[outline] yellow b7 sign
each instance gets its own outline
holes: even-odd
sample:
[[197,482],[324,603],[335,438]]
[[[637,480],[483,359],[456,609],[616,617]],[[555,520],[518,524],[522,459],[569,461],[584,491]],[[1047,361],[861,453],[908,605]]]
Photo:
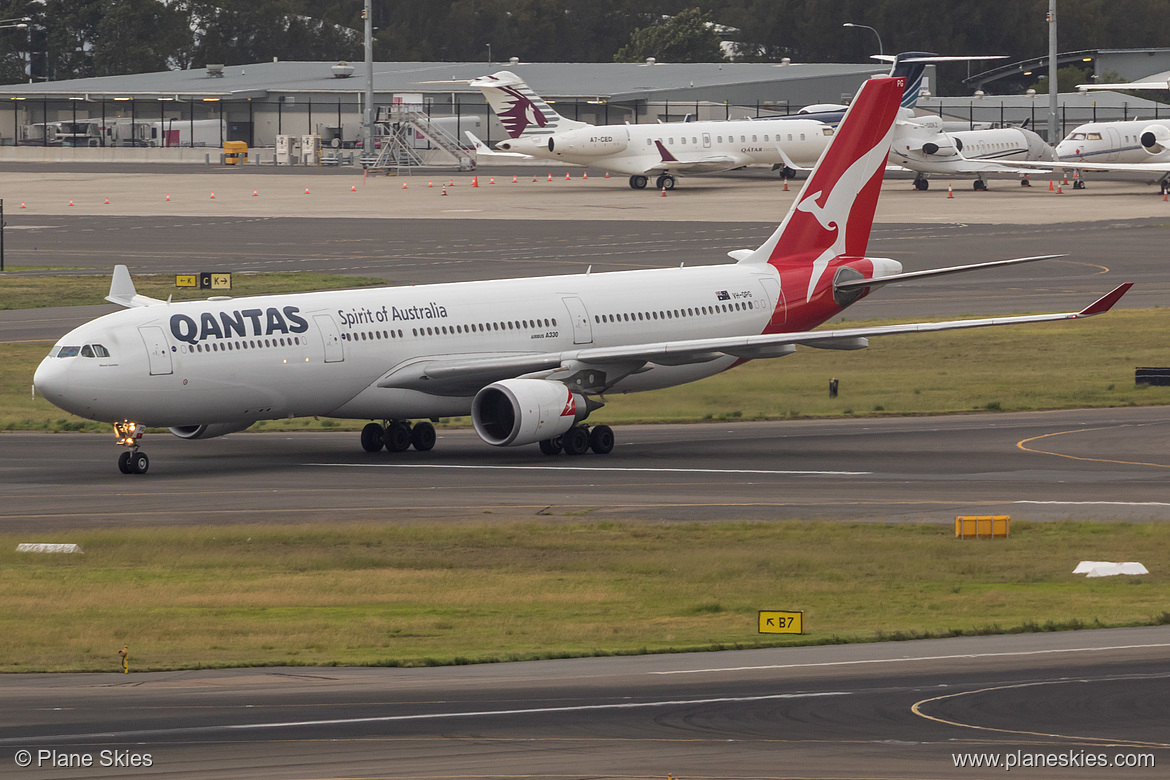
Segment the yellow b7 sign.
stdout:
[[803,611],[759,611],[759,633],[780,633],[803,634]]

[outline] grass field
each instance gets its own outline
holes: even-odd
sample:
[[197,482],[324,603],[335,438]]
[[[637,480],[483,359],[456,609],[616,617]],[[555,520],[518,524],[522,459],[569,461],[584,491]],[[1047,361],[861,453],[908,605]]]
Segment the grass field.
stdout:
[[[1170,524],[1017,523],[1009,540],[955,540],[949,527],[801,522],[757,524],[587,524],[568,518],[535,523],[482,520],[463,524],[302,527],[242,526],[71,532],[33,537],[0,536],[0,671],[117,669],[116,650],[129,644],[133,670],[272,664],[421,665],[581,655],[848,641],[1170,622],[1170,577],[1156,570],[1149,576],[1088,580],[1070,573],[1080,559],[1165,561],[1170,559]],[[758,609],[804,610],[805,637],[761,637],[755,630]],[[20,541],[75,542],[85,555],[42,555],[13,552]]]
[[[1162,309],[1116,311],[1087,321],[875,338],[867,350],[851,352],[805,349],[782,359],[756,361],[704,381],[651,393],[608,396],[608,405],[590,417],[591,421],[608,423],[693,421],[707,419],[771,419],[888,414],[892,415],[1164,404],[1170,403],[1170,387],[1134,386],[1134,367],[1167,364],[1163,345],[1170,342],[1170,316]],[[50,345],[0,345],[5,372],[0,373],[0,430],[107,430],[105,426],[71,417],[29,394],[33,372]],[[299,420],[260,422],[256,430],[358,427],[365,421]],[[828,399],[828,379],[840,380],[839,398]],[[447,424],[465,424],[466,420],[449,420]]]

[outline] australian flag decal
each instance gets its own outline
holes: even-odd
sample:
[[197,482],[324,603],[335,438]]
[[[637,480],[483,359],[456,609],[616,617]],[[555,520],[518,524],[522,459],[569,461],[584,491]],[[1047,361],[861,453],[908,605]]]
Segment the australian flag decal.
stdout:
[[717,294],[717,299],[721,301],[727,301],[731,299],[731,297],[728,291],[718,291]]

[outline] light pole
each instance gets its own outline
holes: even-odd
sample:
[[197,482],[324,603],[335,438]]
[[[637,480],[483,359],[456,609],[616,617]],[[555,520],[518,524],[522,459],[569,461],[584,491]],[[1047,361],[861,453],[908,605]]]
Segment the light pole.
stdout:
[[492,62],[491,44],[487,43],[486,45],[487,49],[488,62],[489,66]]
[[29,45],[27,54],[29,74],[31,84],[31,29],[29,23],[33,20],[29,17],[20,17],[0,20],[0,30],[7,29],[30,29]]
[[879,54],[884,56],[884,51],[881,40],[880,35],[876,29],[870,26],[857,24],[846,22],[841,26],[848,28],[862,28],[871,30],[877,38],[879,49]]

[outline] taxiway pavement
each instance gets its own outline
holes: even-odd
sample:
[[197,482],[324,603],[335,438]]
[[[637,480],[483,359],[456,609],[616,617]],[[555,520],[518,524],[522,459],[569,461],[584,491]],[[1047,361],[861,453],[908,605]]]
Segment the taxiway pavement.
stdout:
[[[1019,769],[1010,775],[1037,778],[1162,776],[1170,759],[1170,677],[1163,662],[1170,647],[1170,627],[945,639],[909,642],[414,669],[287,668],[88,675],[4,675],[0,680],[0,755],[6,777],[41,778],[164,776],[190,778],[573,778],[795,778],[920,778],[1004,776],[1005,769],[956,769],[957,755],[1064,755],[1070,759],[1103,756],[1110,766]],[[14,766],[20,750],[92,756],[95,767],[77,770]],[[102,754],[150,756],[150,769],[100,768]]]

